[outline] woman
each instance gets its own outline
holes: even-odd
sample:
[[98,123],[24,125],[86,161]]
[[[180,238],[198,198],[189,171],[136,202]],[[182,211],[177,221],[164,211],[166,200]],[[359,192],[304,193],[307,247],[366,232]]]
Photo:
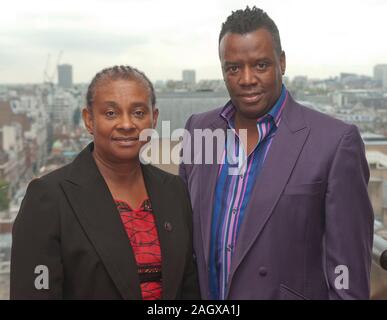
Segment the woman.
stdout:
[[10,294],[11,299],[197,299],[199,294],[192,250],[191,231],[191,210],[187,192],[180,178],[164,172],[150,165],[142,165],[139,160],[139,152],[144,142],[139,141],[140,132],[144,129],[155,127],[159,111],[155,107],[155,96],[152,84],[142,72],[127,66],[116,66],[101,71],[92,80],[87,93],[87,105],[82,114],[86,128],[93,137],[93,142],[82,151],[71,164],[31,182],[13,227]]

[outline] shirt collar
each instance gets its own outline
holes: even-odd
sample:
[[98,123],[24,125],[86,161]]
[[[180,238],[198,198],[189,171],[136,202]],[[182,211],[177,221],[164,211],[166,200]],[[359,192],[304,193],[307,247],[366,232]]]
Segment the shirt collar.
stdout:
[[[283,83],[282,86],[281,93],[280,95],[276,102],[267,114],[259,118],[257,118],[257,123],[259,123],[261,119],[265,118],[268,114],[273,120],[274,118],[275,125],[278,127],[281,117],[282,111],[286,103],[288,92]],[[223,108],[220,114],[222,118],[226,120],[230,128],[234,127],[233,124],[234,121],[235,107],[230,99]]]

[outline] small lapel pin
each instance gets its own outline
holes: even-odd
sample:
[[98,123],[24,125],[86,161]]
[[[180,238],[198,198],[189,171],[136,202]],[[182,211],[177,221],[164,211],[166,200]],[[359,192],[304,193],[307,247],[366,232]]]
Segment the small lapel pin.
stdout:
[[164,227],[166,231],[171,232],[173,228],[172,229],[172,224],[169,222],[165,222]]

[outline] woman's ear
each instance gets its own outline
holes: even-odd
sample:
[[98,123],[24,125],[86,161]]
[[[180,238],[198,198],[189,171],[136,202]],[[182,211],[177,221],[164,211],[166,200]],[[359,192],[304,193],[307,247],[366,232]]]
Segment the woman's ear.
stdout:
[[157,125],[158,115],[159,115],[159,111],[155,106],[153,110],[152,109],[153,115],[153,119],[152,128],[155,129]]
[[86,128],[88,132],[92,135],[93,135],[93,121],[92,112],[89,107],[84,107],[82,111],[82,117]]

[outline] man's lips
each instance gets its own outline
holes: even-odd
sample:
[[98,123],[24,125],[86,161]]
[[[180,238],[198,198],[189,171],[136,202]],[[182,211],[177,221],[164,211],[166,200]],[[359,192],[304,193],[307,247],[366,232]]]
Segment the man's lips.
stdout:
[[256,103],[259,101],[263,94],[264,93],[251,93],[247,94],[242,94],[238,95],[238,98],[245,103],[249,104]]

